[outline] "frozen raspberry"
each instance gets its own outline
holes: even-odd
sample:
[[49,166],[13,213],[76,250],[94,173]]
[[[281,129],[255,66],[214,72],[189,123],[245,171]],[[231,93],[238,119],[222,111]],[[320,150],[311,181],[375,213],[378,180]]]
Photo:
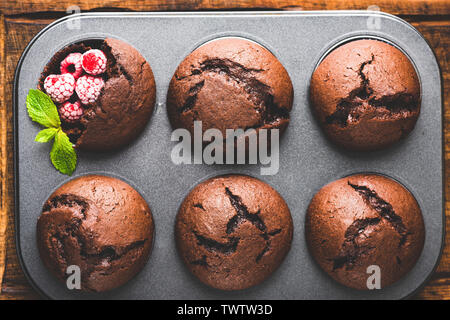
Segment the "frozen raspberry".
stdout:
[[87,104],[95,102],[99,96],[102,88],[104,87],[104,80],[100,77],[96,77],[85,75],[80,77],[77,81],[75,90],[82,104]]
[[105,72],[107,59],[105,55],[101,50],[96,49],[92,49],[87,51],[82,55],[82,66],[85,71],[89,74],[93,75],[97,75],[102,73]]
[[72,74],[72,76],[76,79],[78,79],[81,75],[83,71],[82,64],[82,54],[80,53],[71,53],[61,62],[60,67],[61,74],[65,74],[67,73]]
[[44,81],[44,88],[53,101],[58,102],[56,103],[61,103],[68,100],[72,95],[74,91],[75,85],[75,81],[74,77],[70,74],[53,75],[53,74],[46,77]]
[[67,122],[75,122],[79,120],[83,114],[84,110],[80,103],[80,101],[77,101],[73,103],[67,101],[59,108],[59,112],[61,119]]

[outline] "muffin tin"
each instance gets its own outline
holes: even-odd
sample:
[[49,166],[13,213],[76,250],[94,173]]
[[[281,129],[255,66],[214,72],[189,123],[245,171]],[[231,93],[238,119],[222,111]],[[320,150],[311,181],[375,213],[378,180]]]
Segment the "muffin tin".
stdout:
[[[23,269],[33,286],[46,297],[61,299],[85,298],[148,299],[397,299],[409,296],[423,284],[433,271],[439,259],[444,236],[441,78],[438,65],[432,51],[423,38],[414,28],[399,18],[384,13],[363,11],[341,11],[337,12],[259,12],[169,13],[98,13],[69,16],[55,22],[44,29],[30,42],[18,64],[14,85],[15,197],[17,246]],[[66,290],[45,268],[40,259],[36,243],[36,223],[44,202],[57,187],[71,179],[58,173],[49,162],[50,145],[35,143],[34,138],[41,127],[28,118],[25,101],[28,90],[36,86],[40,73],[53,54],[68,44],[86,39],[112,37],[124,40],[135,47],[147,59],[153,70],[157,88],[157,104],[152,118],[141,136],[123,150],[103,154],[79,152],[78,166],[74,176],[97,173],[119,177],[137,189],[149,203],[155,220],[155,240],[152,254],[145,268],[125,286],[107,293],[92,294]],[[178,65],[193,49],[205,42],[224,36],[245,38],[261,44],[270,50],[282,63],[290,75],[294,89],[294,103],[289,127],[280,140],[280,167],[277,175],[260,175],[261,165],[174,165],[169,157],[175,143],[170,141],[171,130],[165,106],[166,95],[170,79]],[[413,193],[422,209],[426,231],[425,247],[414,269],[397,283],[381,290],[358,291],[347,288],[330,279],[314,262],[307,249],[304,234],[304,219],[307,207],[313,195],[326,183],[356,172],[373,172],[386,175],[399,181]],[[294,223],[294,237],[291,250],[279,269],[265,282],[252,288],[235,292],[223,292],[203,285],[189,273],[176,252],[174,233],[175,216],[183,199],[198,182],[223,173],[239,173],[251,175],[268,183],[282,195],[291,210]],[[360,153],[341,150],[327,141],[312,114],[308,101],[309,81],[315,67],[330,48],[353,38],[377,38],[395,44],[409,56],[416,68],[421,82],[422,100],[421,114],[414,130],[406,139],[383,151]]]

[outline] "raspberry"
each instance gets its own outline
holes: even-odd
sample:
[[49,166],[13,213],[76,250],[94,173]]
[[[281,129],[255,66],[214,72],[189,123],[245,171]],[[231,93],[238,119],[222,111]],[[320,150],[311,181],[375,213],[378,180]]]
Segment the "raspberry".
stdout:
[[61,62],[60,67],[61,74],[65,74],[67,73],[72,74],[72,76],[76,79],[78,79],[81,75],[83,71],[82,64],[82,54],[80,53],[71,53]]
[[104,80],[100,77],[95,77],[87,75],[83,75],[77,80],[75,90],[82,104],[87,104],[95,102],[99,96],[102,88],[104,87]]
[[79,120],[83,114],[84,110],[81,105],[79,100],[73,103],[67,101],[59,108],[59,112],[61,119],[67,122],[75,122]]
[[54,75],[53,74],[46,77],[44,81],[44,90],[48,93],[52,100],[58,103],[61,103],[67,100],[72,96],[75,86],[75,81],[74,77],[70,74]]
[[85,71],[89,74],[93,75],[97,75],[102,73],[105,72],[107,59],[105,55],[101,50],[96,49],[92,49],[87,51],[82,55],[82,66]]

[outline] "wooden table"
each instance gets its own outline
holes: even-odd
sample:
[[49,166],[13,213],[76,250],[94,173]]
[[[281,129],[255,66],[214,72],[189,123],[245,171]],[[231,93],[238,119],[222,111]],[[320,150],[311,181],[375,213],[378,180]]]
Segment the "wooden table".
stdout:
[[441,68],[444,81],[445,121],[445,183],[447,228],[446,245],[439,266],[428,283],[415,297],[419,299],[450,299],[450,121],[450,70],[449,59],[450,29],[450,0],[435,0],[431,1],[421,0],[406,1],[402,0],[364,0],[360,1],[352,0],[343,1],[335,0],[308,0],[304,1],[288,0],[255,0],[251,1],[237,0],[227,1],[223,0],[171,1],[150,0],[146,1],[120,0],[101,1],[97,0],[64,1],[56,0],[3,0],[0,4],[0,209],[0,299],[30,299],[39,297],[28,283],[19,265],[15,247],[14,233],[12,151],[13,134],[12,129],[12,87],[14,71],[18,60],[24,48],[34,35],[49,23],[65,15],[68,6],[76,5],[83,11],[152,11],[175,10],[181,11],[204,10],[262,10],[273,9],[296,10],[331,10],[354,9],[364,10],[375,3],[383,11],[394,14],[408,21],[422,33],[435,51]]

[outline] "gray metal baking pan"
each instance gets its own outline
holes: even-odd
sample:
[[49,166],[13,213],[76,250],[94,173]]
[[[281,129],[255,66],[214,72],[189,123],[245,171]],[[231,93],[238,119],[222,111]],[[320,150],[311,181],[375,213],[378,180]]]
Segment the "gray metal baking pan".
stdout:
[[[14,90],[15,116],[15,172],[17,245],[22,265],[31,283],[46,297],[60,299],[275,299],[400,299],[411,295],[427,280],[438,262],[443,244],[444,229],[441,76],[434,54],[422,36],[409,24],[394,16],[378,12],[356,11],[334,12],[252,12],[176,13],[99,13],[68,16],[53,23],[40,32],[28,45],[17,67]],[[33,142],[40,127],[28,118],[25,101],[28,90],[35,87],[41,71],[54,53],[68,44],[88,38],[113,37],[124,40],[138,49],[152,66],[157,86],[157,108],[143,134],[132,144],[118,152],[101,154],[79,152],[79,161],[75,176],[96,172],[120,177],[135,187],[150,204],[156,226],[156,236],[153,252],[145,268],[131,281],[121,288],[102,294],[86,294],[66,289],[44,267],[39,257],[36,242],[36,223],[44,202],[54,189],[70,179],[54,170],[49,160],[49,145]],[[260,165],[174,165],[169,156],[174,143],[170,141],[171,130],[165,108],[166,92],[173,73],[185,56],[202,43],[224,36],[242,37],[258,42],[273,52],[290,74],[295,92],[291,123],[280,144],[280,169],[277,175],[260,176]],[[326,183],[355,172],[375,172],[390,176],[403,184],[415,195],[423,212],[426,230],[424,250],[414,269],[397,283],[384,289],[362,292],[346,288],[335,282],[319,269],[308,253],[304,238],[304,220],[306,209],[312,196]],[[174,238],[174,222],[178,207],[191,188],[202,180],[225,172],[244,173],[260,178],[278,190],[287,202],[294,220],[294,238],[290,252],[280,268],[262,284],[246,290],[235,292],[222,292],[203,285],[187,271],[177,253]],[[386,150],[362,154],[343,151],[330,144],[325,138],[313,117],[308,102],[309,81],[314,68],[326,52],[335,45],[355,37],[375,37],[393,43],[406,53],[415,65],[421,81],[422,101],[421,115],[413,132],[405,140]]]

